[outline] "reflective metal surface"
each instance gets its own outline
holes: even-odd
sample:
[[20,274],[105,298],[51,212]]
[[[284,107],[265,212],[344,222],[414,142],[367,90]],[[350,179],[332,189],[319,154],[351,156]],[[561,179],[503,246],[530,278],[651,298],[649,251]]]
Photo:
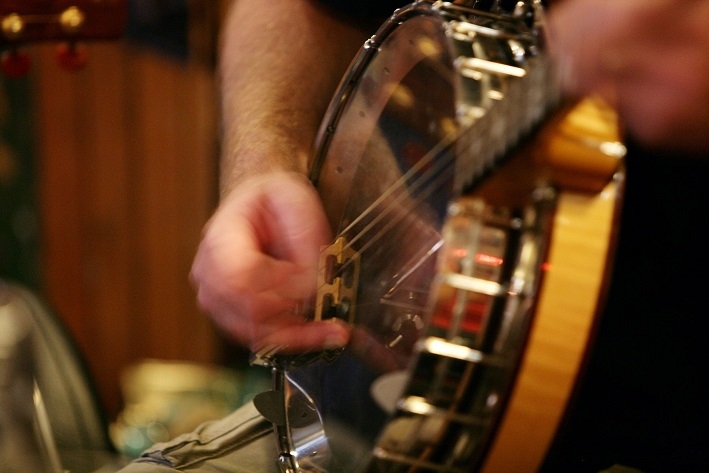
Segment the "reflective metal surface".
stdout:
[[[338,295],[320,291],[315,307],[328,306],[327,316],[338,316],[354,324],[351,343],[343,352],[297,365],[270,357],[284,401],[287,420],[276,428],[283,471],[456,471],[476,460],[485,443],[503,400],[526,328],[543,249],[550,202],[541,205],[530,194],[521,208],[503,208],[483,202],[461,203],[460,214],[446,212],[457,196],[468,193],[545,114],[558,100],[538,48],[541,5],[533,1],[520,3],[510,12],[495,3],[486,12],[443,2],[418,2],[398,11],[365,46],[342,83],[322,126],[311,176],[322,197],[328,218],[339,243],[336,277],[344,278],[351,264],[357,263],[356,303],[338,307]],[[301,399],[316,413],[304,436],[289,424],[298,417],[288,399]]]
[[30,315],[22,311],[20,305],[14,303],[12,294],[0,279],[0,473],[59,473],[63,471],[40,390],[35,381],[35,353],[33,347],[33,323]]

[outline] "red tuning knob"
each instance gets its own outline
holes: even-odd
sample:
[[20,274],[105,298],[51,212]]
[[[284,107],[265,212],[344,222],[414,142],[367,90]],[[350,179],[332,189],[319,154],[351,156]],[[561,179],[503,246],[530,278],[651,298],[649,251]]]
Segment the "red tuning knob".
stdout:
[[0,68],[5,76],[12,78],[18,78],[27,75],[31,67],[31,58],[26,52],[13,49],[11,49],[4,52],[0,61]]
[[85,46],[73,42],[71,43],[64,43],[59,45],[57,49],[57,61],[60,66],[68,70],[73,71],[83,68],[86,64],[88,60],[88,53]]

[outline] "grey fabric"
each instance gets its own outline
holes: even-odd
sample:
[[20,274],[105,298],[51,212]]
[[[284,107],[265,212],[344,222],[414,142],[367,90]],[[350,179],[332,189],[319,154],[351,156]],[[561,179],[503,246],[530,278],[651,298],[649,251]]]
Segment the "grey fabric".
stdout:
[[278,473],[276,444],[271,424],[262,417],[250,402],[223,419],[206,423],[190,433],[184,434],[168,442],[157,444],[143,453],[141,457],[122,469],[120,473],[153,473],[181,471],[185,472]]

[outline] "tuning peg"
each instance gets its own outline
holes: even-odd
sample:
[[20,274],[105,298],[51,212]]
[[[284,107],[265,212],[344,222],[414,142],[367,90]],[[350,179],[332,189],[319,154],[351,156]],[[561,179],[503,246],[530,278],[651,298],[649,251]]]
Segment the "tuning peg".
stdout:
[[3,53],[0,62],[0,68],[5,76],[12,78],[19,78],[27,75],[31,67],[31,58],[26,52],[15,49],[9,49]]
[[[59,45],[57,51],[57,60],[60,66],[68,70],[74,71],[82,68],[86,65],[88,58],[88,54],[85,47],[73,41]],[[70,37],[78,33],[84,27],[85,21],[85,15],[83,11],[76,7],[72,6],[63,11],[59,18],[59,23],[62,30],[66,35]]]
[[88,58],[88,53],[85,46],[74,42],[62,43],[57,48],[57,63],[63,68],[71,71],[75,71],[83,68],[87,64]]
[[0,29],[5,39],[14,40],[21,38],[25,30],[25,22],[22,17],[16,13],[12,13],[2,18],[0,25]]
[[[0,68],[5,76],[13,78],[17,78],[27,75],[31,67],[31,60],[27,52],[19,51],[15,46],[11,46],[8,50],[4,51],[0,60]],[[0,25],[0,30],[5,39],[12,41],[22,37],[25,29],[25,23],[20,15],[13,13],[2,18]]]

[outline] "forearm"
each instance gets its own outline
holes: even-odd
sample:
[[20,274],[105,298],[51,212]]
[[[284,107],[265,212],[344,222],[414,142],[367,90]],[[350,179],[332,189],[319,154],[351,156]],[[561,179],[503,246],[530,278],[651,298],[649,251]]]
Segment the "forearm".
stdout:
[[220,63],[222,114],[222,133],[221,191],[224,196],[239,182],[249,176],[270,171],[288,171],[305,172],[316,132],[328,103],[348,65],[369,33],[334,17],[309,0],[236,0],[225,24]]
[[709,152],[709,141],[706,130],[709,125],[709,80],[709,32],[706,21],[709,10],[709,2],[697,0],[605,0],[566,0],[550,9],[551,43],[561,69],[563,82],[567,91],[577,95],[599,94],[617,108],[623,126],[630,136],[647,146],[663,149],[680,150],[694,154]]

